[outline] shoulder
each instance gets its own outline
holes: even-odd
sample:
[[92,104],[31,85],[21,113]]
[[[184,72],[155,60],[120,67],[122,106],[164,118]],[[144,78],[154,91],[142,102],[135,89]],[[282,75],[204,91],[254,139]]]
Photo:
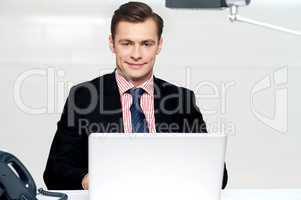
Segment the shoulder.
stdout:
[[176,112],[174,113],[191,114],[193,109],[194,110],[198,110],[198,109],[195,104],[195,96],[193,91],[184,87],[178,86],[169,82],[156,78],[155,81],[156,87],[155,85],[155,90],[158,89],[155,93],[155,98],[159,99],[160,103],[160,106],[162,106],[167,110],[173,110]]
[[156,77],[154,79],[154,86],[156,91],[156,89],[158,90],[165,94],[171,94],[192,95],[194,94],[193,91],[187,88],[179,86],[176,85]]
[[90,93],[97,92],[103,88],[105,84],[106,85],[112,85],[112,80],[113,82],[115,77],[114,77],[113,73],[109,73],[111,74],[106,74],[88,81],[83,82],[75,85],[70,89],[70,94],[72,93],[76,93],[76,95],[83,95],[87,93]]
[[69,101],[71,101],[79,105],[83,106],[92,103],[91,101],[97,101],[101,92],[104,92],[104,88],[112,86],[112,81],[114,80],[114,76],[111,72],[111,74],[106,74],[88,81],[83,82],[75,85],[71,88],[68,97]]

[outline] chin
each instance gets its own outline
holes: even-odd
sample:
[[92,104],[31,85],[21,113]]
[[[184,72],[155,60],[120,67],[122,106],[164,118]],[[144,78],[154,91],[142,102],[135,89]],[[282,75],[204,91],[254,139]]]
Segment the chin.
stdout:
[[140,74],[130,74],[129,77],[133,80],[142,80],[146,78],[147,76],[148,75]]
[[149,77],[150,73],[131,73],[128,75],[130,76],[128,77],[134,81],[146,81]]

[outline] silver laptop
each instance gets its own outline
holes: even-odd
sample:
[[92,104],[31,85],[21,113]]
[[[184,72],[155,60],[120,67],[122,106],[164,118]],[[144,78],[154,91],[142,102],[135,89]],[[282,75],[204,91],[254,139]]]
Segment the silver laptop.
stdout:
[[188,133],[158,134],[150,134],[98,133],[94,133],[89,136],[89,196],[90,200],[183,200],[219,200],[222,184],[226,143],[226,136],[217,134],[194,134]]

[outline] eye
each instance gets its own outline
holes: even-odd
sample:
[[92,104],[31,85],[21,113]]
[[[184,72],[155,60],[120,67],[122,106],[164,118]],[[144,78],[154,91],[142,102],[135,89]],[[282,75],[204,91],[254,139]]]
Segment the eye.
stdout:
[[147,47],[153,46],[151,45],[153,44],[149,42],[145,42],[143,45]]
[[126,43],[121,43],[122,46],[129,46],[131,44],[128,42],[124,42]]

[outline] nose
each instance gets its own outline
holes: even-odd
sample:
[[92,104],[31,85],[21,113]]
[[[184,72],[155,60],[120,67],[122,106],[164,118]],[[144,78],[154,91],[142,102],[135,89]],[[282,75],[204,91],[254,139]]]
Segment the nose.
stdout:
[[141,50],[139,46],[135,46],[132,51],[131,54],[131,58],[136,61],[140,60],[142,57],[142,55]]

